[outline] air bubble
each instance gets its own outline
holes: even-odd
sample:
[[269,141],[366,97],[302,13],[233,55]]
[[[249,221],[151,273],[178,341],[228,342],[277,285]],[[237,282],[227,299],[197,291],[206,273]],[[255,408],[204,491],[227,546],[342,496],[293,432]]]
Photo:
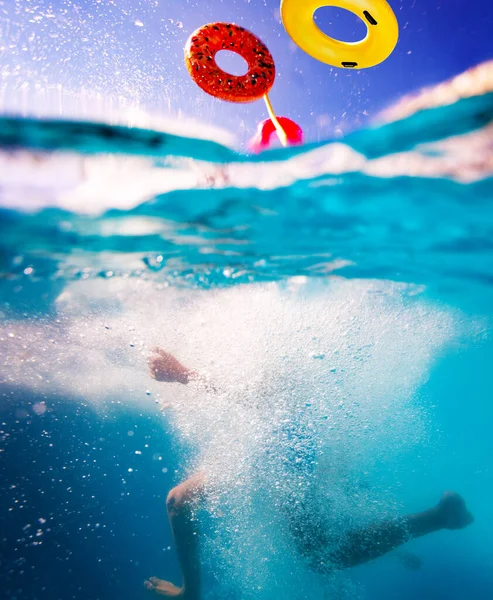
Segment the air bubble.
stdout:
[[45,402],[40,402],[33,405],[33,412],[38,415],[40,416],[44,414],[46,412],[47,408]]

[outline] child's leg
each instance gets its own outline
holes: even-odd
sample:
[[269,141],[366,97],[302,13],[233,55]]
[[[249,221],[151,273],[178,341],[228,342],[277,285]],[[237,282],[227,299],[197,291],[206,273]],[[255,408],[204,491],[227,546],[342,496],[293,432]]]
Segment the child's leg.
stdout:
[[367,562],[383,555],[412,539],[443,529],[462,529],[473,522],[473,517],[468,511],[464,501],[459,494],[452,492],[446,492],[437,506],[424,512],[378,523],[365,529],[348,533],[340,542],[339,546],[330,553],[330,561],[334,568],[349,568]]
[[167,508],[183,578],[183,584],[180,588],[168,582],[153,577],[144,583],[146,588],[166,597],[183,598],[189,600],[198,600],[200,593],[200,570],[198,528],[197,524],[192,517],[192,506],[200,497],[203,491],[205,479],[203,473],[199,473],[172,489],[167,498]]
[[461,529],[473,522],[473,517],[468,511],[461,496],[453,492],[446,492],[436,507],[421,513],[380,522],[363,529],[348,532],[339,539],[335,539],[324,527],[316,515],[305,513],[304,518],[292,529],[301,552],[316,571],[325,572],[353,567],[368,562],[393,550],[412,539],[443,529]]

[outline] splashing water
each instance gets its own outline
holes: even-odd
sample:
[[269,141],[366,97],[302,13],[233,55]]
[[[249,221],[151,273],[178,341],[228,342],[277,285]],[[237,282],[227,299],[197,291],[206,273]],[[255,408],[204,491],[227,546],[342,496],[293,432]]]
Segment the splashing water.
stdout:
[[[221,589],[241,588],[245,598],[268,598],[297,588],[299,598],[308,598],[313,587],[330,590],[350,584],[340,575],[323,580],[310,573],[294,548],[289,525],[299,506],[307,502],[336,534],[349,522],[363,524],[376,517],[395,515],[400,507],[393,496],[393,473],[398,471],[400,458],[427,440],[427,409],[414,401],[414,393],[425,379],[438,353],[459,332],[458,318],[448,311],[438,310],[409,294],[413,287],[381,282],[335,280],[329,284],[292,280],[282,284],[264,284],[213,292],[158,291],[148,282],[106,282],[104,291],[93,281],[70,284],[57,300],[58,314],[56,326],[11,323],[4,332],[8,342],[6,377],[50,394],[56,391],[84,397],[105,413],[114,402],[131,403],[152,412],[153,397],[160,400],[179,440],[189,449],[184,472],[206,472],[208,482],[205,554],[221,578]],[[145,361],[148,349],[158,342],[209,378],[216,391],[198,385],[163,387],[147,379]],[[387,479],[379,480],[378,465],[386,463]]]
[[199,448],[198,464],[214,482],[209,497],[217,528],[224,528],[218,545],[220,557],[229,567],[246,597],[271,597],[297,588],[300,598],[308,597],[315,578],[307,574],[295,551],[289,532],[290,517],[303,502],[319,510],[334,534],[349,523],[363,524],[382,514],[393,515],[396,509],[389,488],[376,494],[371,481],[361,481],[363,473],[372,473],[381,461],[396,465],[402,452],[424,441],[426,429],[421,408],[412,402],[413,393],[426,376],[434,354],[452,336],[451,316],[423,306],[406,306],[399,289],[353,281],[311,291],[293,284],[290,290],[272,286],[250,291],[233,290],[184,310],[186,318],[177,317],[191,363],[201,365],[224,390],[217,395],[203,394],[187,396],[176,408],[176,424]]

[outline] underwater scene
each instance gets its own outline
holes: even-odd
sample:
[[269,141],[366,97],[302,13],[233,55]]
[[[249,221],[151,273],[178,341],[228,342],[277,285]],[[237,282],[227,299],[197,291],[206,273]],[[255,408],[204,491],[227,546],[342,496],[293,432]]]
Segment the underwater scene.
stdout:
[[131,600],[163,597],[190,600],[486,600],[493,597],[493,52],[490,42],[493,10],[486,2],[339,0],[330,3],[259,0],[204,5],[191,1],[6,0],[0,4],[0,598],[11,600]]

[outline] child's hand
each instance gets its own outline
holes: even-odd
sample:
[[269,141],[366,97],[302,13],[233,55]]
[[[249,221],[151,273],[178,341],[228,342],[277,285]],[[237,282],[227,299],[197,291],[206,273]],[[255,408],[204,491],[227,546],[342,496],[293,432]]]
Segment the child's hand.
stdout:
[[151,377],[158,381],[167,382],[178,382],[184,384],[188,383],[191,372],[185,367],[174,357],[169,353],[160,348],[155,348],[152,355],[149,357],[148,361]]

